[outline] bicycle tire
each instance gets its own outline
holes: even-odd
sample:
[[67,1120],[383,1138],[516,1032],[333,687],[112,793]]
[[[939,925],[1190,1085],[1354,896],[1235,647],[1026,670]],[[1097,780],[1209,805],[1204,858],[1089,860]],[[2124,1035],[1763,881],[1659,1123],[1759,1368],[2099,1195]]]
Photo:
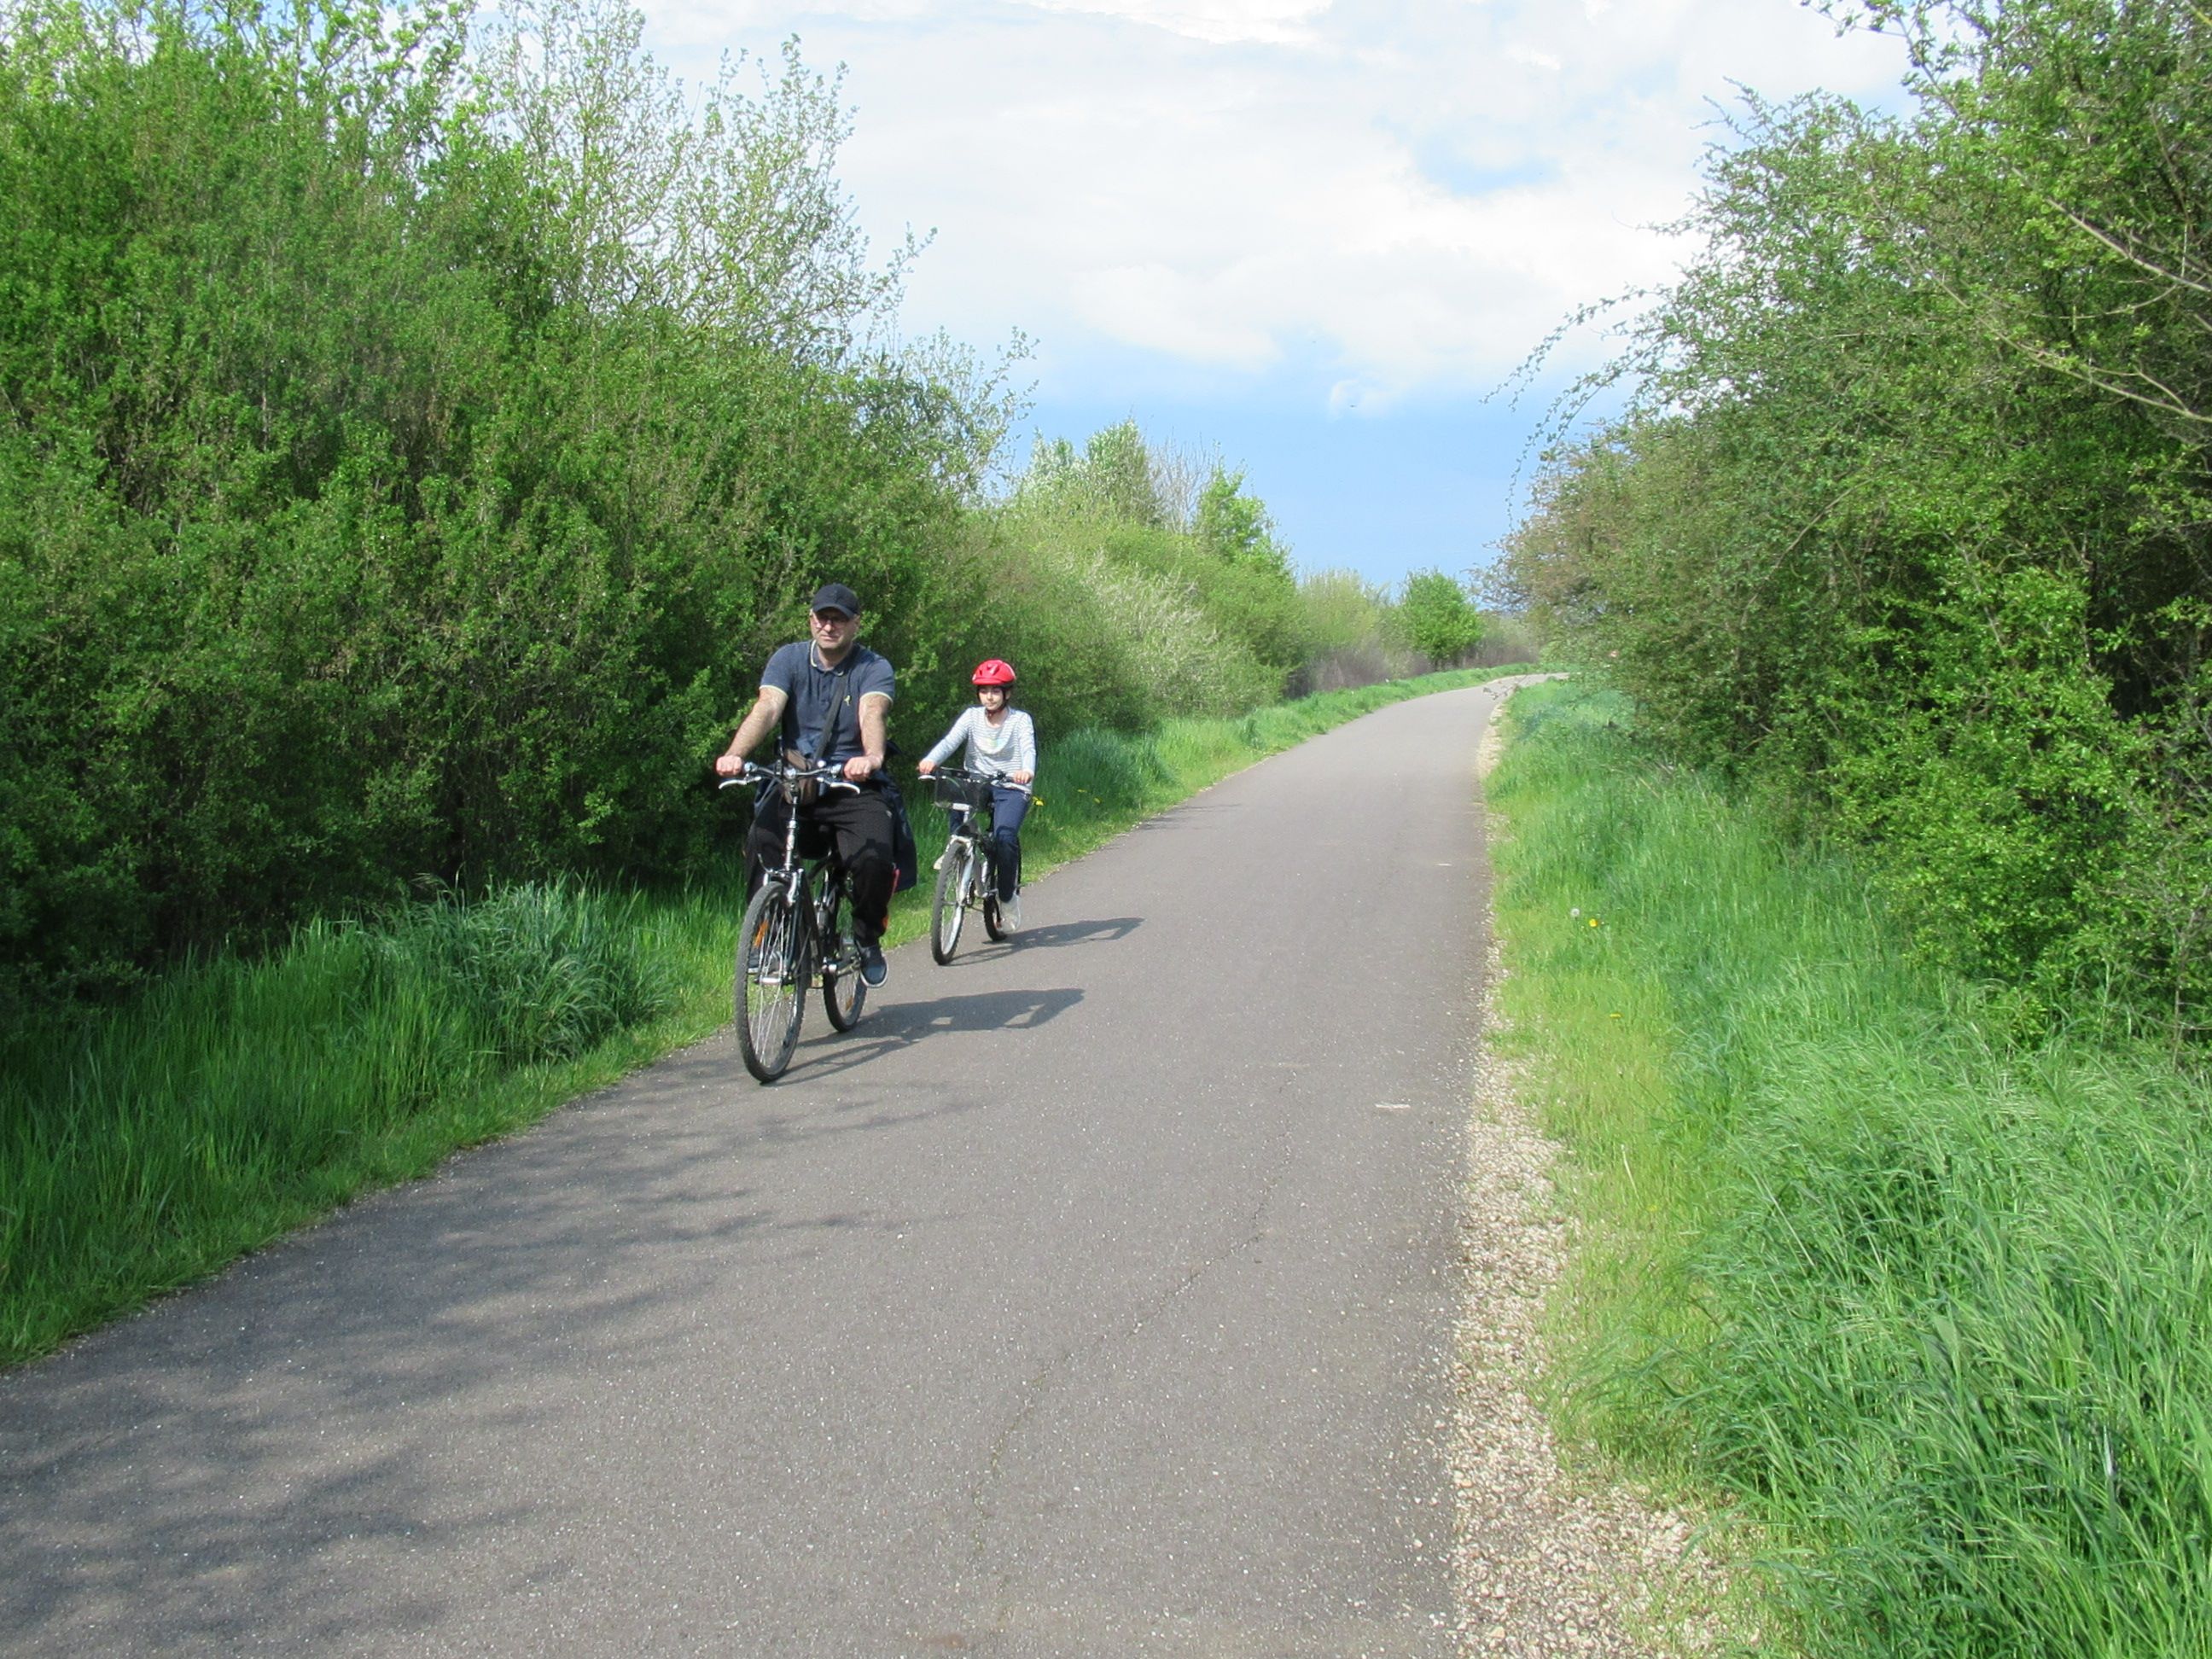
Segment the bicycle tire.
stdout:
[[954,956],[963,921],[969,873],[974,861],[972,848],[963,841],[957,838],[949,841],[938,870],[931,916],[931,948],[933,959],[940,965],[949,964]]
[[980,865],[979,876],[983,891],[981,907],[983,924],[988,938],[994,942],[1001,942],[1010,936],[1012,930],[1005,925],[997,896],[1000,851],[994,843],[985,843]]
[[824,1009],[833,1027],[841,1032],[851,1030],[860,1020],[868,988],[860,972],[858,953],[851,940],[849,895],[838,891],[822,942],[822,988]]
[[740,930],[736,972],[735,1016],[742,1055],[748,1070],[763,1084],[773,1082],[787,1066],[799,1039],[811,973],[811,931],[802,913],[793,907],[782,888],[769,883],[757,890],[746,908]]

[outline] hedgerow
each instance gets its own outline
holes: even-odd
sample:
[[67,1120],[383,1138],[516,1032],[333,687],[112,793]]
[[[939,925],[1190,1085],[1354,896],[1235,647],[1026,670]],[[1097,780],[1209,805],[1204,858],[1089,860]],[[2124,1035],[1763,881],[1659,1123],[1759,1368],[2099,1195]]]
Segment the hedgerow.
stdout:
[[2029,1023],[2086,1005],[2190,1041],[2205,1034],[2212,974],[2212,363],[2201,349],[2212,301],[2200,229],[2212,207],[2200,136],[2212,110],[2212,21],[2186,4],[2089,0],[1875,3],[1838,9],[1905,35],[1914,52],[1908,113],[1886,117],[1826,96],[1748,109],[1734,143],[1716,151],[1695,217],[1707,248],[1647,315],[1614,375],[1637,389],[1626,415],[1551,454],[1510,559],[1522,592],[1633,693],[1648,726],[1686,757],[1746,778],[1805,825],[1858,843],[1924,953],[1978,978],[2011,985]]

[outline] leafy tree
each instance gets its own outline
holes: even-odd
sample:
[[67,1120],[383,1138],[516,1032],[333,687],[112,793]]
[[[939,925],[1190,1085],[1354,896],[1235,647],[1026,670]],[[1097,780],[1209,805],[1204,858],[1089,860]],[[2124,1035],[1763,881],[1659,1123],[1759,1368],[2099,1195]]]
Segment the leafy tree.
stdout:
[[1125,421],[1095,433],[1085,446],[1083,471],[1100,508],[1117,520],[1152,529],[1170,528],[1172,516],[1152,452],[1134,421]]
[[1157,530],[1185,528],[1170,495],[1175,493],[1169,471],[1133,421],[1124,421],[1092,434],[1079,453],[1068,440],[1036,441],[1029,469],[1017,489],[1034,504],[1107,522]]
[[1483,621],[1474,602],[1462,584],[1439,571],[1430,569],[1413,573],[1407,578],[1396,609],[1396,623],[1411,647],[1434,663],[1450,664],[1469,653],[1483,637]]
[[1216,465],[1200,496],[1193,532],[1200,545],[1215,556],[1288,580],[1291,575],[1288,550],[1276,539],[1273,523],[1263,502],[1243,493],[1244,473],[1241,470],[1232,472]]
[[[1146,693],[1146,707],[1232,709],[1278,694],[1303,665],[1307,649],[1296,587],[1263,503],[1243,492],[1241,476],[1214,466],[1204,490],[1188,488],[1196,471],[1183,459],[1155,448],[1132,422],[1095,433],[1079,450],[1067,440],[1038,441],[1003,520],[1027,562],[1067,569],[1070,556],[1128,601],[1130,613],[1121,625],[1143,638],[1165,629],[1170,611],[1186,614],[1197,631],[1174,629],[1211,667],[1191,660],[1170,671],[1155,660],[1146,672],[1161,689],[1158,702]],[[1084,564],[1095,551],[1109,562],[1105,568]]]

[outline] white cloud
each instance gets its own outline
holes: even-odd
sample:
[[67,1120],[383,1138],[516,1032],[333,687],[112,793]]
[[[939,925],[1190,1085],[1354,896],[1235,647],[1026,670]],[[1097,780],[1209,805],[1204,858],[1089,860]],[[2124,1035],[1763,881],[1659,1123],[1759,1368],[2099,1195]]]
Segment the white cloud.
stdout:
[[1305,20],[1328,9],[1331,0],[1022,0],[1025,3],[1046,12],[1081,13],[1145,24],[1217,45],[1243,41],[1288,42],[1310,39]]
[[1280,355],[1273,335],[1249,318],[1241,298],[1237,271],[1197,277],[1158,264],[1110,268],[1082,273],[1073,286],[1074,315],[1104,335],[1143,349],[1202,364],[1249,370],[1263,369]]
[[1732,82],[1782,95],[1821,83],[1862,94],[1895,84],[1893,42],[1835,36],[1824,20],[1784,0],[1653,0],[1566,8],[1521,0],[860,0],[777,6],[655,0],[650,39],[687,78],[698,78],[724,44],[762,51],[794,30],[811,64],[846,63],[859,125],[840,171],[884,245],[910,223],[938,233],[910,282],[908,320],[986,344],[1018,326],[1044,342],[1048,391],[1072,397],[1148,362],[1164,376],[1305,377],[1313,408],[1370,413],[1406,396],[1486,390],[1579,304],[1666,277],[1680,250],[1654,228],[1680,216]]

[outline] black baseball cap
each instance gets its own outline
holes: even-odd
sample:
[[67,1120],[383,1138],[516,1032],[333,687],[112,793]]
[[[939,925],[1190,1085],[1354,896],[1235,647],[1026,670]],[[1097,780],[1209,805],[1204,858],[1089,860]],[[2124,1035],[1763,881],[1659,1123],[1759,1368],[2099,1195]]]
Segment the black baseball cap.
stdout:
[[837,610],[854,617],[860,614],[861,607],[858,598],[850,587],[840,583],[832,582],[825,584],[817,590],[810,604],[809,611]]

